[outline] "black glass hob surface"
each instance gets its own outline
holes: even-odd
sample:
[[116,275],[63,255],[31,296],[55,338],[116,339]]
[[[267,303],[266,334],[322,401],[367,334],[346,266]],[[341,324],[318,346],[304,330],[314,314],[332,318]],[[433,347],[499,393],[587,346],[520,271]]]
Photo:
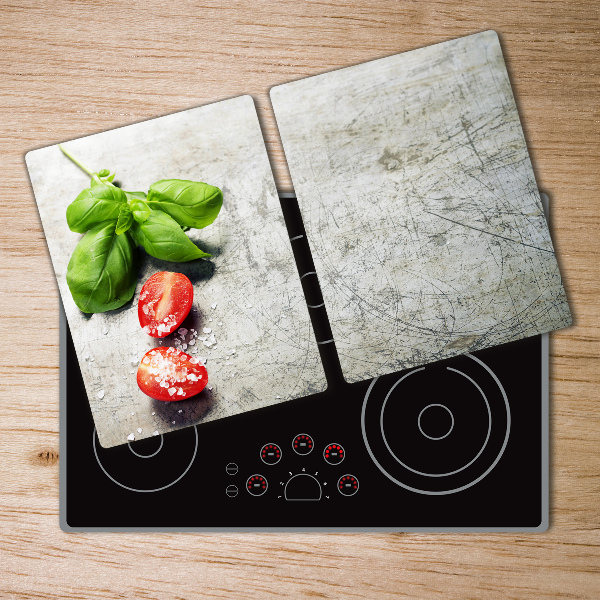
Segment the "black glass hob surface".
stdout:
[[147,529],[307,529],[390,528],[397,530],[495,529],[542,530],[547,527],[547,404],[542,391],[542,366],[546,344],[541,336],[353,385],[342,385],[313,396],[107,450],[99,446],[70,335],[67,344],[66,406],[61,406],[62,424],[61,522],[65,530],[140,528]]
[[[100,447],[65,316],[61,309],[61,466],[60,525],[65,531],[123,530],[275,530],[512,531],[544,531],[548,525],[548,335],[538,336],[350,385],[343,380],[334,342],[319,345],[329,389],[316,395],[108,449]],[[281,200],[290,238],[304,234],[297,203],[292,196]],[[332,339],[325,308],[310,313],[317,341]],[[300,275],[314,270],[307,243],[292,246]],[[307,301],[310,306],[322,303],[317,280],[307,277],[302,280]]]

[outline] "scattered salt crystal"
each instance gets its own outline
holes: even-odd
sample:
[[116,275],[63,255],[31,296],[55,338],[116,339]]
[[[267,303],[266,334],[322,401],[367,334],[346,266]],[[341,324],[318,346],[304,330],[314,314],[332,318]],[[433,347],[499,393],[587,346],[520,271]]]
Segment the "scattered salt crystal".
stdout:
[[178,330],[178,334],[183,337],[184,337],[187,335],[188,331],[188,329],[184,328],[179,328]]
[[222,322],[218,322],[218,325],[221,326],[222,326],[223,323]]
[[212,391],[213,387],[212,386],[208,386],[208,389]]
[[185,352],[186,348],[187,350],[188,344],[184,343],[182,346],[182,348]]
[[135,440],[135,437],[133,433],[132,433],[128,435],[127,439],[128,441],[132,441]]
[[126,375],[121,376],[124,378],[122,379],[126,379]]
[[176,422],[174,421],[172,421],[172,424],[176,424]]
[[204,341],[203,344],[207,347],[209,347],[213,345],[213,342],[209,341]]
[[150,360],[148,356],[145,356],[142,361],[144,365],[145,363],[146,365],[150,363]]
[[159,435],[159,432],[158,431],[154,431],[153,434],[153,436],[155,436]]
[[227,362],[224,364],[228,365],[232,365],[232,363],[231,362]]
[[85,359],[83,360],[87,360],[85,361],[89,360],[89,355],[85,355],[83,358]]
[[137,431],[138,433],[142,433],[142,428],[138,428]]
[[133,365],[137,365],[139,361],[138,357],[134,356],[131,356],[130,361],[131,364]]
[[107,335],[109,330],[108,329],[106,326],[104,328],[103,326],[102,333],[105,335]]
[[195,340],[193,339],[191,339],[188,343],[189,346],[191,346],[195,345]]
[[172,387],[167,390],[170,396],[171,396],[176,392],[176,388]]
[[131,412],[132,417],[134,414],[135,416],[135,412]]
[[213,303],[212,305],[211,303],[211,308],[214,309],[216,309],[217,303]]
[[276,397],[277,399],[281,399],[281,398],[278,394]]
[[150,414],[154,415],[157,413],[153,412]]
[[203,330],[203,332],[208,334],[211,333],[212,329],[210,328],[204,327]]
[[180,414],[183,412],[181,409],[177,412]]
[[105,395],[105,391],[104,390],[100,390],[97,394],[97,396],[99,399],[103,399]]
[[247,308],[252,308],[252,304],[247,304]]
[[[198,358],[194,357],[192,357],[189,362],[193,364],[197,364],[199,360]],[[201,358],[200,360],[202,360]]]
[[210,321],[208,322],[212,322],[213,319],[211,318],[207,319]]
[[150,334],[151,331],[149,326],[145,325],[142,329],[146,334]]
[[131,370],[130,373],[131,374],[135,374],[135,370]]
[[90,357],[90,362],[94,362],[95,359],[92,357],[91,359]]

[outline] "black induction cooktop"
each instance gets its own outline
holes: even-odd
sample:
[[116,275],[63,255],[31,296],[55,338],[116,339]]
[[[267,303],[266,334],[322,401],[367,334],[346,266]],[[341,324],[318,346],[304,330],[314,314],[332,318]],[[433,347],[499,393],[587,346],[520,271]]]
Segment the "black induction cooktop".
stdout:
[[[64,531],[126,530],[247,531],[319,530],[332,531],[544,531],[548,525],[548,338],[546,334],[354,384],[345,383],[324,308],[310,313],[328,382],[328,390],[315,395],[106,450],[98,442],[66,319],[61,309],[61,525]],[[308,305],[318,306],[323,302],[294,196],[282,196],[282,205],[300,275],[313,273],[302,281]]]

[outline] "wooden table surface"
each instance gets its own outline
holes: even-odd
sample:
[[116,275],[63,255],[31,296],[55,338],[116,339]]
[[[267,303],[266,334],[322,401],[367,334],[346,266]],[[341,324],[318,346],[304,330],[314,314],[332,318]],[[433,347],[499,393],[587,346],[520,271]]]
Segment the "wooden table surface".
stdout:
[[[94,0],[0,0],[0,339],[0,598],[280,598],[497,598],[600,598],[600,474],[599,253],[600,33],[599,4],[593,0],[445,2],[354,0],[246,0],[186,2]],[[500,36],[540,188],[550,193],[553,215],[553,236],[576,324],[551,336],[551,528],[544,534],[65,534],[58,526],[58,289],[25,167],[24,153],[35,148],[241,94],[254,95],[280,192],[291,188],[268,97],[270,87],[283,82],[484,30],[495,29]],[[196,499],[188,498],[178,509],[195,510]]]

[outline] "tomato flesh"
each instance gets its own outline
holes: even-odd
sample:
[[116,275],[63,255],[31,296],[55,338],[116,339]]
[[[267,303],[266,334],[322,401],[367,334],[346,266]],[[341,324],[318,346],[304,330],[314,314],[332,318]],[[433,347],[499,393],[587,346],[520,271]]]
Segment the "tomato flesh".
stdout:
[[138,316],[140,324],[144,332],[153,337],[161,338],[168,335],[177,329],[188,315],[193,301],[193,287],[189,279],[184,274],[164,271],[155,273],[144,284],[141,290],[138,302]]
[[157,347],[148,351],[141,360],[137,373],[137,383],[142,392],[155,399],[163,401],[175,401],[187,399],[201,392],[208,382],[207,369],[195,358],[173,347]]

